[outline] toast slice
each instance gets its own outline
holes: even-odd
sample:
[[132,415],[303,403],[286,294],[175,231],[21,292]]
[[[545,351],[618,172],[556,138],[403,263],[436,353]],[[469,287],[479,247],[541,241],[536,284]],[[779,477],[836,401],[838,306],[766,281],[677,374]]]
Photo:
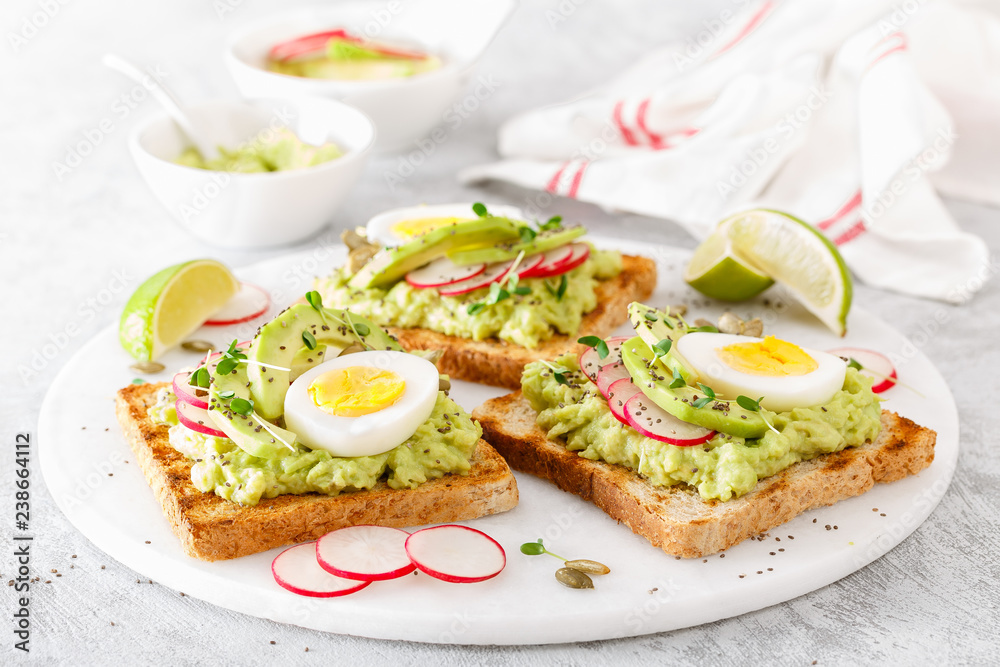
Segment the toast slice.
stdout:
[[441,372],[453,378],[519,390],[524,365],[535,361],[554,358],[568,351],[580,351],[584,347],[575,342],[579,336],[594,335],[604,338],[627,319],[626,306],[633,301],[643,301],[651,296],[656,285],[656,269],[654,260],[643,257],[623,255],[623,271],[615,278],[600,282],[596,290],[598,301],[596,309],[585,315],[578,334],[573,336],[557,335],[534,348],[527,348],[496,339],[477,341],[419,328],[407,329],[386,327],[390,334],[397,338],[401,346],[407,350],[444,350],[444,356],[436,363]]
[[624,466],[589,460],[548,439],[535,422],[536,414],[520,391],[487,401],[472,413],[484,428],[484,436],[513,468],[551,481],[560,488],[592,502],[611,516],[671,555],[693,558],[715,553],[785,523],[806,510],[827,505],[867,492],[877,482],[891,482],[923,470],[933,462],[936,433],[892,412],[882,411],[882,431],[877,441],[795,464],[775,475],[762,479],[750,493],[726,502],[703,500],[696,490],[686,485],[657,488]]
[[153,423],[147,416],[147,408],[154,403],[157,391],[166,384],[129,385],[118,391],[116,399],[117,418],[143,472],[175,534],[187,555],[207,561],[232,559],[282,546],[314,540],[334,529],[357,524],[373,524],[395,527],[462,521],[509,510],[518,504],[518,492],[515,480],[503,458],[486,442],[479,440],[468,476],[450,475],[424,483],[414,489],[394,490],[381,481],[371,490],[340,494],[333,497],[320,494],[283,495],[273,499],[262,499],[257,506],[243,506],[209,493],[199,492],[190,482],[190,461],[170,446],[167,426]]

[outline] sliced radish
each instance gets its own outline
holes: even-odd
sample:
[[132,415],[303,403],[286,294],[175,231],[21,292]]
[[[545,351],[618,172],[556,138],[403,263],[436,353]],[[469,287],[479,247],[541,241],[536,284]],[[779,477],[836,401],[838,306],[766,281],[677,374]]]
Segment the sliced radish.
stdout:
[[200,409],[204,410],[208,408],[208,402],[206,398],[197,395],[198,389],[189,384],[191,372],[180,372],[175,375],[172,382],[172,389],[178,401],[182,401]]
[[518,266],[517,273],[519,278],[530,277],[532,273],[544,260],[544,254],[541,253],[524,257]]
[[540,253],[542,259],[530,273],[530,275],[523,275],[520,277],[541,277],[545,275],[554,275],[550,273],[553,267],[570,259],[573,253],[572,244],[568,244],[548,251],[544,253]]
[[630,426],[642,435],[659,441],[678,446],[694,446],[706,442],[715,436],[716,432],[678,419],[661,408],[640,391],[626,401],[624,412]]
[[506,562],[505,552],[498,542],[479,530],[457,525],[444,525],[423,529],[415,532],[408,537],[405,544],[406,551],[410,559],[419,570],[435,578],[454,583],[474,583],[495,577],[504,569]]
[[443,289],[439,289],[440,296],[456,296],[467,293],[505,279],[510,270],[513,265],[513,261],[508,261],[491,264],[489,264],[483,272],[469,279],[449,285]]
[[407,554],[405,546],[409,533],[400,529],[370,525],[358,525],[335,530],[316,541],[316,560],[323,569],[337,576],[353,580],[370,581],[393,579],[409,574],[416,568]]
[[285,61],[325,49],[330,39],[337,38],[347,38],[348,34],[343,28],[306,35],[274,45],[269,52],[270,59]]
[[895,386],[898,377],[896,369],[889,358],[876,351],[859,348],[838,348],[827,351],[831,354],[846,358],[852,358],[862,365],[861,373],[873,379],[874,383],[872,389],[873,393],[882,393]]
[[564,261],[555,265],[551,270],[553,275],[560,275],[578,267],[586,261],[590,254],[590,245],[583,243],[574,243],[569,246],[572,250],[572,255]]
[[488,265],[485,263],[466,266],[458,266],[446,257],[441,257],[426,265],[406,274],[405,279],[410,285],[420,288],[436,288],[454,284],[478,276],[486,270]]
[[598,372],[597,377],[595,382],[599,391],[606,399],[610,398],[610,388],[613,383],[623,379],[630,379],[630,375],[623,362],[617,362],[602,366]]
[[239,292],[235,295],[217,312],[203,324],[213,326],[221,326],[237,324],[252,320],[265,314],[270,305],[270,296],[262,287],[243,282]]
[[596,382],[599,371],[604,366],[622,361],[621,360],[620,348],[622,344],[630,338],[627,337],[612,337],[605,340],[608,346],[609,354],[603,359],[599,358],[599,354],[595,348],[591,347],[586,348],[578,357],[578,363],[581,370],[592,382]]
[[183,401],[179,400],[175,402],[175,407],[179,423],[196,432],[207,435],[222,438],[229,437],[223,432],[206,425],[212,422],[206,410]]
[[274,579],[279,586],[299,595],[311,597],[335,597],[350,594],[367,587],[371,582],[346,579],[333,575],[321,568],[317,561],[315,543],[310,542],[292,547],[282,552],[273,560],[271,568]]
[[634,383],[630,377],[615,381],[608,387],[608,406],[613,415],[624,425],[630,426],[625,414],[627,401],[637,394],[642,392]]

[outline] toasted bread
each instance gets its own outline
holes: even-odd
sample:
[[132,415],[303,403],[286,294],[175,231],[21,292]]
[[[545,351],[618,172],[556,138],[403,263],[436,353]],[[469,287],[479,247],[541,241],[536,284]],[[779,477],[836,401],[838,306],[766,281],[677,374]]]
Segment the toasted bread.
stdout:
[[148,482],[174,532],[188,555],[207,561],[231,559],[286,545],[313,540],[332,530],[349,525],[366,524],[400,527],[467,520],[512,509],[518,503],[518,492],[515,480],[506,463],[488,443],[479,440],[468,476],[450,475],[424,483],[414,489],[393,490],[380,481],[372,490],[329,496],[319,494],[283,495],[273,499],[262,499],[257,506],[242,506],[210,493],[201,493],[191,484],[189,460],[170,446],[167,426],[154,424],[147,416],[147,408],[154,403],[157,391],[165,384],[144,384],[125,387],[118,392],[116,406],[117,418]]
[[719,552],[748,538],[763,533],[809,509],[832,504],[867,491],[877,482],[891,482],[921,471],[933,462],[936,433],[892,412],[882,411],[882,432],[874,442],[795,464],[777,474],[759,481],[752,491],[728,502],[706,501],[690,486],[655,487],[627,467],[586,459],[549,439],[536,424],[536,414],[520,391],[487,401],[472,413],[484,428],[484,436],[513,468],[552,481],[556,486],[592,502],[611,516],[671,555],[693,558]]
[[623,255],[623,270],[618,276],[600,283],[596,289],[598,300],[596,309],[585,315],[578,334],[573,336],[557,335],[534,348],[527,348],[496,339],[477,341],[419,328],[407,329],[386,327],[405,350],[444,350],[444,355],[437,364],[441,373],[447,374],[452,378],[515,389],[519,388],[523,369],[526,364],[543,359],[550,359],[569,351],[578,351],[583,348],[576,341],[579,336],[592,335],[607,337],[619,325],[626,321],[626,309],[629,302],[646,300],[652,293],[656,284],[656,270],[654,261],[643,257]]

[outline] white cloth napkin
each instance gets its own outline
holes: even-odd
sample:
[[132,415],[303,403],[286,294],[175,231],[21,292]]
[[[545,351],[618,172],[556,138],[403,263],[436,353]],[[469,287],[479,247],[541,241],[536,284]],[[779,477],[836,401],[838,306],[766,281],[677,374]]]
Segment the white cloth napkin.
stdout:
[[991,272],[987,248],[979,238],[961,231],[939,199],[935,187],[947,194],[1000,205],[1000,6],[953,0],[759,0],[752,4],[733,0],[740,11],[724,11],[690,42],[660,48],[611,82],[569,102],[525,113],[508,121],[499,132],[500,162],[466,169],[459,176],[465,182],[498,179],[619,210],[676,220],[698,238],[705,238],[725,215],[757,205],[781,209],[812,223],[836,243],[855,274],[868,284],[909,294],[957,302],[965,302]]

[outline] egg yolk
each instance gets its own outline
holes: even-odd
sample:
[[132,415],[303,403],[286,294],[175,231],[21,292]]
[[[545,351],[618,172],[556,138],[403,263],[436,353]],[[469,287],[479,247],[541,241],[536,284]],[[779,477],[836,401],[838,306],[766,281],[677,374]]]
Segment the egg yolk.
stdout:
[[400,237],[406,239],[411,239],[443,226],[453,224],[464,220],[463,218],[451,217],[431,217],[429,218],[411,219],[401,221],[392,225],[391,231]]
[[760,342],[736,343],[717,349],[717,355],[722,362],[736,371],[751,375],[764,376],[801,376],[815,371],[819,364],[799,346],[772,336],[768,336]]
[[353,366],[331,370],[316,377],[308,388],[308,393],[315,405],[321,410],[335,416],[348,417],[356,417],[380,411],[394,404],[403,395],[405,388],[405,381],[401,376],[391,371],[365,366]]

